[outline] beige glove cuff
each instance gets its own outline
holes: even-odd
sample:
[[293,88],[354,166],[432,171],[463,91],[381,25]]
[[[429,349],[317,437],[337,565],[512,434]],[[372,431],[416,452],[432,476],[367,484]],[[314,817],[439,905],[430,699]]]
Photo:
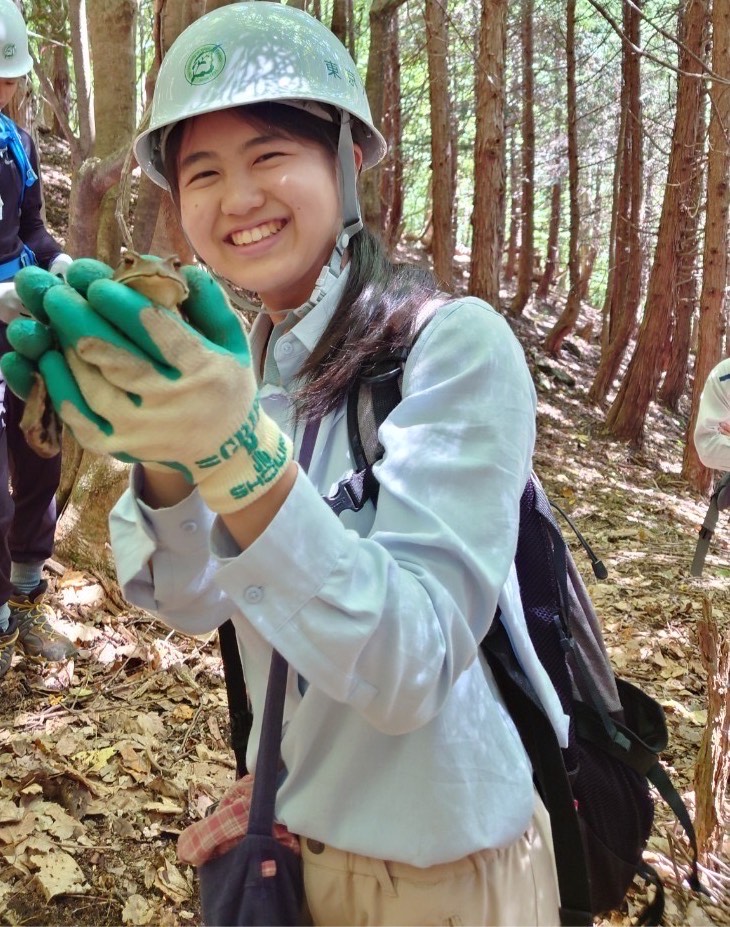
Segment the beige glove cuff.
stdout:
[[228,514],[242,509],[263,496],[279,479],[285,472],[293,456],[292,445],[273,420],[263,413],[257,403],[258,416],[253,430],[240,436],[241,444],[229,447],[225,446],[220,449],[219,457],[230,455],[223,466],[216,466],[209,477],[198,478],[198,485],[201,496],[212,511],[222,514]]

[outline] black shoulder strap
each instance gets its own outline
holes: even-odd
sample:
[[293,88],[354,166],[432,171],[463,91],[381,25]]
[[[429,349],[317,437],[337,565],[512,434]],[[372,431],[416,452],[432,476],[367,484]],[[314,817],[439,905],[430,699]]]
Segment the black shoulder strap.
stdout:
[[218,630],[221,655],[229,710],[230,738],[236,761],[236,773],[238,779],[247,774],[246,751],[253,720],[248,701],[247,693],[234,625],[230,619],[220,626]]
[[533,773],[550,818],[559,888],[561,925],[593,925],[589,879],[579,821],[561,749],[553,726],[514,653],[510,640],[498,614],[482,644],[482,648],[509,713],[519,733],[533,768]]
[[[383,449],[379,442],[365,441],[363,436],[372,430],[375,436],[383,423],[402,400],[401,385],[403,368],[411,349],[440,307],[452,297],[439,292],[419,312],[418,327],[408,347],[385,349],[376,355],[354,381],[347,395],[347,422],[349,443],[355,466],[352,474],[340,481],[332,494],[325,499],[337,516],[344,510],[359,511],[368,500],[377,505],[379,484],[372,472],[373,465],[382,457]],[[368,422],[365,424],[365,410],[368,406]]]

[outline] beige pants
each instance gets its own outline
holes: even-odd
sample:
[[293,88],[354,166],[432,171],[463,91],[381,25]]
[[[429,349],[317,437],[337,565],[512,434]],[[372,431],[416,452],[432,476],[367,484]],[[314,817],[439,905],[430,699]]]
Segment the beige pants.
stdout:
[[506,848],[482,851],[450,863],[420,868],[397,862],[388,862],[341,851],[312,840],[302,839],[302,849],[305,892],[313,923],[319,927],[330,925],[404,925],[470,925],[474,927],[536,925],[554,927],[559,924],[559,899],[549,818],[542,802],[536,797],[536,810],[530,825],[523,836]]

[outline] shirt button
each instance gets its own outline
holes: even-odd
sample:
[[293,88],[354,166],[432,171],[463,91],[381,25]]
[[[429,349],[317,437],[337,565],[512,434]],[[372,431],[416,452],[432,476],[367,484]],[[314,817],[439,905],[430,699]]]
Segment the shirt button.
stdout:
[[197,531],[198,527],[197,523],[193,521],[189,520],[182,523],[181,527],[184,532],[189,533],[193,533]]
[[307,846],[310,851],[314,854],[318,855],[323,853],[325,849],[325,845],[321,842],[307,837]]
[[291,355],[294,349],[292,343],[288,341],[284,341],[286,342],[281,343],[281,353],[286,356]]
[[257,604],[263,600],[263,588],[260,586],[253,586],[253,585],[246,588],[244,595],[245,601],[250,604]]

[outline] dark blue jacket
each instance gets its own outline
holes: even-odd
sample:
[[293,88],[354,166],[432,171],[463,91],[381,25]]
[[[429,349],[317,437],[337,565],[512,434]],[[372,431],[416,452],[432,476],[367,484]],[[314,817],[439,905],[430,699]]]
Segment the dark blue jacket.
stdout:
[[[0,264],[17,257],[25,244],[33,251],[40,266],[46,269],[63,250],[60,244],[46,229],[42,216],[42,204],[40,179],[25,189],[25,194],[21,203],[22,178],[17,163],[6,147],[0,151],[0,198],[2,202],[0,209]],[[24,129],[17,127],[23,144],[36,174],[40,176],[36,149],[30,136]]]

